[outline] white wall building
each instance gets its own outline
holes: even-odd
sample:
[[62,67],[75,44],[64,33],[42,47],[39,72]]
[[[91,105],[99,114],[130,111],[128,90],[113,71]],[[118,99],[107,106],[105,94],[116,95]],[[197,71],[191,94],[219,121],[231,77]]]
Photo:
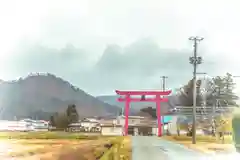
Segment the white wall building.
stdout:
[[31,130],[31,126],[28,122],[16,121],[0,121],[0,130],[3,131],[27,131]]
[[113,136],[119,136],[123,135],[123,127],[120,125],[108,124],[104,124],[106,125],[102,125],[101,128],[101,133],[102,135]]
[[[156,121],[151,119],[139,116],[129,116],[128,122],[129,126],[129,132],[131,129],[131,133],[132,135],[147,134],[146,132],[151,132],[148,134],[157,135],[158,135],[158,127]],[[101,120],[101,134],[104,135],[119,135],[119,136],[124,134],[125,116],[118,116],[118,117],[110,119]],[[164,127],[166,131],[169,127],[169,126],[168,124],[164,126]]]
[[95,119],[89,119],[87,118],[81,121],[80,122],[81,125],[85,130],[86,131],[88,132],[91,131],[92,128],[97,128],[99,126],[99,122]]

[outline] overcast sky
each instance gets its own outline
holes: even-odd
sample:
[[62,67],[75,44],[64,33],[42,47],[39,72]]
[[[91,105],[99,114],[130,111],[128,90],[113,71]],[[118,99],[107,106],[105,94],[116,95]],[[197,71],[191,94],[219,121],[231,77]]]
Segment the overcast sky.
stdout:
[[206,72],[210,75],[221,75],[228,71],[235,75],[240,75],[240,66],[239,59],[240,49],[239,45],[240,29],[239,8],[240,2],[233,0],[164,0],[38,0],[9,0],[0,2],[0,78],[4,80],[16,79],[31,72],[50,72],[69,81],[80,88],[94,95],[113,94],[115,89],[160,89],[160,76],[164,75],[168,76],[167,88],[174,89],[187,82],[192,73],[192,66],[188,63],[188,59],[192,54],[192,42],[188,41],[188,36],[197,35],[206,38],[199,45],[199,54],[204,58],[204,63],[198,68],[198,72]]

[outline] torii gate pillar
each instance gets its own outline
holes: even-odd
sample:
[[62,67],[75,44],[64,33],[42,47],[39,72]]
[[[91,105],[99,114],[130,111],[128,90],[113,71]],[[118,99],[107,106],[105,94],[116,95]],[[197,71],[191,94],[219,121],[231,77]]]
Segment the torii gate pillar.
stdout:
[[[155,102],[156,104],[157,119],[158,125],[158,136],[162,136],[162,132],[161,111],[161,105],[160,107],[161,102],[165,102],[169,100],[166,98],[160,97],[162,96],[166,96],[170,94],[171,93],[170,89],[169,91],[122,91],[116,90],[116,93],[121,96],[126,96],[123,98],[118,98],[118,101],[123,102],[125,102],[125,121],[124,132],[125,136],[128,135],[128,119],[130,106],[130,102],[138,102],[142,101]],[[145,97],[147,95],[155,96],[155,98],[131,98],[131,95],[137,95]]]

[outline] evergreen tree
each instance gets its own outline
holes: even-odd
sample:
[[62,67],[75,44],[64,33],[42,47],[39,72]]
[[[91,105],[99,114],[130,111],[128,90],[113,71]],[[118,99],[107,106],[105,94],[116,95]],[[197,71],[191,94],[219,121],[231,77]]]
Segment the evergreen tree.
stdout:
[[78,122],[79,118],[79,117],[75,104],[71,104],[73,105],[68,105],[68,107],[66,111],[66,114],[68,118],[69,123],[74,123]]
[[50,123],[52,126],[56,126],[55,119],[53,115],[51,116],[50,117]]
[[[198,80],[197,83],[196,87],[197,95],[197,106],[202,106],[203,104],[206,106],[210,107],[216,105],[221,107],[236,106],[236,101],[239,97],[235,95],[233,91],[235,87],[235,83],[233,81],[232,75],[228,73],[223,77],[218,76],[212,79],[212,81],[206,79],[203,86],[203,80]],[[192,80],[186,85],[185,85],[181,91],[179,98],[181,107],[182,106],[193,106],[193,80]],[[204,90],[204,92],[201,91]]]
[[[193,80],[190,80],[187,85],[183,85],[185,86],[179,91],[181,92],[179,98],[181,105],[182,106],[193,106]],[[201,80],[197,80],[196,86],[197,100],[197,106],[200,106],[201,104],[201,97],[200,93]]]

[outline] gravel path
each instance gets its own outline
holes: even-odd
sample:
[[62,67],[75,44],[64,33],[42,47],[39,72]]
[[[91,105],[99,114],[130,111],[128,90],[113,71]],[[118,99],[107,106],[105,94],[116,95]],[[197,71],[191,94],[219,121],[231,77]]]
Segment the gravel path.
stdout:
[[162,139],[158,137],[153,137],[135,136],[133,137],[132,138],[132,156],[133,160],[182,160],[191,159],[198,160],[202,160],[213,159],[208,156],[198,152],[190,149],[180,144],[176,144],[176,143],[165,140]]

